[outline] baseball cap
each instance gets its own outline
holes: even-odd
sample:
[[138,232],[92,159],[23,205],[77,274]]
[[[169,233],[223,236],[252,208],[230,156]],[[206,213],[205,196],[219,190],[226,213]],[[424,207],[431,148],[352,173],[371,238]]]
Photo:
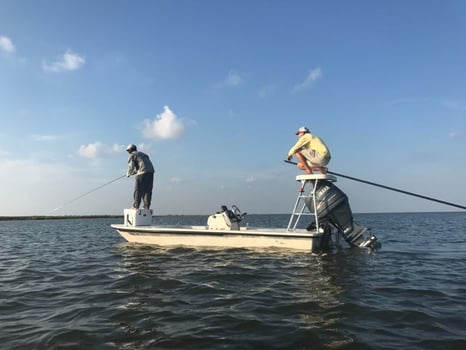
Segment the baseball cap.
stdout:
[[296,133],[297,136],[300,132],[309,133],[309,129],[308,128],[303,126],[304,127],[300,127]]
[[128,152],[136,151],[137,149],[136,145],[132,144],[129,144],[126,149],[127,153]]

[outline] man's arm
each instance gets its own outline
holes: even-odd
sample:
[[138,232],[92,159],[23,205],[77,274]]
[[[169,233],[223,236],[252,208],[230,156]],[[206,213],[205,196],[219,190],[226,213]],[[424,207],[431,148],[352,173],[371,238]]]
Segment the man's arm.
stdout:
[[137,171],[135,165],[134,156],[133,158],[131,154],[130,157],[128,159],[128,168],[126,176],[129,177],[132,175],[136,174]]

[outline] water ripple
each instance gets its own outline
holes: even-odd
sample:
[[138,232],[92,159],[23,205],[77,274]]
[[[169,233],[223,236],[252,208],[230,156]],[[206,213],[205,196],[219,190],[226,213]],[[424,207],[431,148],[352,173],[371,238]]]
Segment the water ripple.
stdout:
[[[321,255],[277,250],[216,249],[166,248],[132,245],[123,242],[109,226],[112,221],[107,219],[3,222],[0,233],[3,244],[0,248],[0,341],[6,349],[251,349],[461,349],[466,346],[465,316],[466,312],[466,262],[464,250],[465,215],[447,213],[432,219],[432,215],[369,215],[357,219],[362,222],[369,222],[383,243],[383,249],[372,252],[350,248],[334,254]],[[261,216],[258,221],[274,220],[273,216]],[[446,226],[451,231],[448,236],[442,235]],[[178,216],[169,220],[184,220]],[[188,218],[196,224],[197,218]]]

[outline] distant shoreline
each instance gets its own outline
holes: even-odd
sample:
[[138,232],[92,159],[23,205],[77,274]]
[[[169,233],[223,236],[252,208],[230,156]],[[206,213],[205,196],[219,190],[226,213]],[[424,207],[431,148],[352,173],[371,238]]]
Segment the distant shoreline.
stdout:
[[68,219],[86,219],[107,218],[120,218],[123,216],[121,215],[70,215],[54,216],[38,215],[34,215],[32,216],[0,216],[0,221],[5,221],[28,220],[45,220]]
[[[89,219],[112,218],[123,218],[123,215],[70,215],[54,216],[40,215],[18,216],[0,216],[0,222],[3,221],[40,220],[46,220],[69,219]],[[352,213],[358,215],[371,215],[390,214],[388,215],[397,214],[410,214],[443,213],[453,213],[464,212],[460,210],[461,211],[440,211],[418,212],[385,212],[363,213]],[[179,217],[190,216],[203,216],[207,217],[207,214],[166,214],[162,215],[155,215],[153,216],[168,217],[175,216]],[[291,215],[287,213],[276,214],[255,214],[251,213],[250,215]]]
[[[89,219],[112,218],[123,218],[122,214],[118,215],[70,215],[54,216],[40,215],[18,216],[0,216],[0,221],[15,221],[36,220],[47,220],[70,219]],[[208,215],[194,214],[182,215],[170,214],[165,215],[158,215],[164,217],[179,216],[183,217],[184,216],[206,216]],[[268,213],[263,215],[269,215]]]

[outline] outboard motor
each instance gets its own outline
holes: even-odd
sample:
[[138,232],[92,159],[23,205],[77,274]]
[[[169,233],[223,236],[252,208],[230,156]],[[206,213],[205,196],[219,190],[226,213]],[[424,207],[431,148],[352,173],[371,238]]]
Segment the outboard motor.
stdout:
[[[369,247],[373,246],[373,243],[377,240],[375,236],[369,241],[361,236],[368,228],[357,225],[353,223],[353,218],[351,209],[349,205],[348,197],[339,188],[329,181],[324,181],[320,180],[317,184],[315,191],[316,211],[314,211],[314,205],[312,197],[306,198],[306,205],[311,213],[316,212],[319,219],[326,220],[332,224],[343,236],[350,245],[355,245]],[[360,240],[363,242],[358,242]]]

